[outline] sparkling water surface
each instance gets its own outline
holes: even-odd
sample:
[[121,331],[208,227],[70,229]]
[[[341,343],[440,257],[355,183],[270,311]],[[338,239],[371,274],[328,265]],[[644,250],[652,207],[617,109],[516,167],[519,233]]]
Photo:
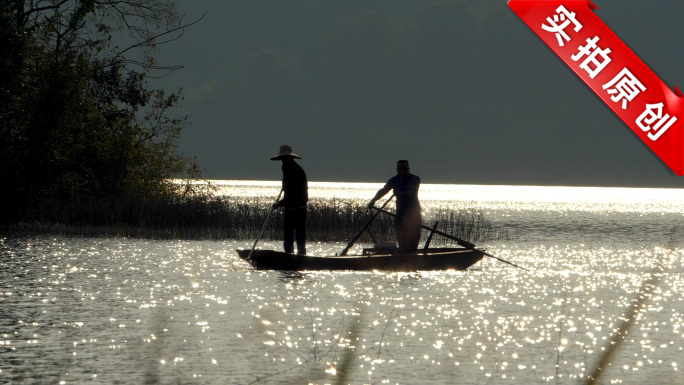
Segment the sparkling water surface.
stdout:
[[[544,187],[422,185],[420,195],[427,223],[438,208],[482,210],[495,224],[506,224],[516,236],[509,240],[482,244],[490,253],[530,269],[528,273],[487,257],[468,271],[397,273],[367,272],[256,272],[238,258],[235,248],[251,248],[252,241],[183,241],[43,236],[0,236],[0,383],[55,384],[135,384],[139,383],[184,384],[335,384],[341,379],[350,384],[475,384],[580,383],[593,367],[654,271],[658,286],[647,296],[646,307],[605,370],[601,383],[648,384],[683,384],[679,365],[683,365],[684,281],[682,274],[684,191],[672,189],[623,189]],[[381,184],[310,183],[312,198],[368,201]],[[279,182],[218,181],[221,194],[269,200],[278,194]],[[340,252],[345,244],[308,243],[309,254],[328,255]],[[281,249],[280,240],[260,241],[259,247]]]

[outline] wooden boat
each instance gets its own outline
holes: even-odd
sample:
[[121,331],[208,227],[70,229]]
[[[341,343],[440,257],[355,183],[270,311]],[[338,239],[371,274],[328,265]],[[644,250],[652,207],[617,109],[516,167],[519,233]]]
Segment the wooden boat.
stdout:
[[[303,255],[299,255],[270,250],[254,250],[250,263],[258,270],[286,270],[290,271],[309,270],[340,270],[369,271],[376,270],[396,272],[442,270],[464,270],[481,260],[484,255],[484,250],[478,249],[454,248],[436,248],[420,249],[413,252],[400,252],[395,248],[366,248],[361,255],[330,256],[322,257]],[[247,260],[250,250],[236,250],[241,258]]]
[[[430,231],[424,247],[413,252],[400,252],[395,244],[378,244],[368,226],[380,212],[393,216],[397,216],[383,209],[395,195],[391,196],[381,208],[371,207],[377,211],[339,255],[319,257],[293,254],[269,250],[258,250],[254,249],[265,228],[265,223],[251,249],[237,250],[240,257],[250,263],[258,270],[280,270],[289,271],[312,270],[339,270],[368,271],[377,270],[395,272],[426,271],[435,270],[465,270],[481,260],[485,255],[510,265],[527,271],[527,269],[487,253],[484,249],[476,248],[474,244],[438,230],[437,226],[439,222],[435,222],[432,228],[423,225],[419,227]],[[373,248],[365,248],[361,255],[347,255],[347,253],[364,231],[367,231],[375,244]],[[460,248],[429,248],[434,233],[457,242]],[[252,250],[251,259],[248,259]]]
[[[395,272],[427,271],[436,270],[465,270],[482,259],[486,255],[517,267],[509,262],[493,256],[482,249],[476,248],[474,244],[437,230],[438,221],[430,228],[421,224],[422,228],[430,231],[424,247],[412,252],[400,252],[395,243],[385,244],[378,244],[368,226],[380,212],[393,216],[394,214],[383,209],[395,195],[391,196],[381,208],[372,207],[376,212],[339,255],[322,257],[294,254],[270,250],[258,250],[254,249],[258,240],[263,232],[263,227],[253,246],[253,251],[249,260],[251,249],[237,250],[240,257],[250,263],[258,270],[280,270],[289,271],[312,270],[339,270],[368,271],[377,270]],[[364,231],[368,232],[374,243],[374,248],[364,248],[361,255],[347,255],[347,253]],[[460,248],[429,248],[430,243],[435,233],[457,242]]]

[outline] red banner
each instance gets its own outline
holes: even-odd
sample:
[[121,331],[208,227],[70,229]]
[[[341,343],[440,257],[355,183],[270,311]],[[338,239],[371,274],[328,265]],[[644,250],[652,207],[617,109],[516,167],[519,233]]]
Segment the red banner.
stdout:
[[588,0],[509,0],[508,5],[632,130],[679,176],[684,175],[684,115],[682,99],[684,95],[676,86],[672,91],[604,24],[592,10],[599,8]]

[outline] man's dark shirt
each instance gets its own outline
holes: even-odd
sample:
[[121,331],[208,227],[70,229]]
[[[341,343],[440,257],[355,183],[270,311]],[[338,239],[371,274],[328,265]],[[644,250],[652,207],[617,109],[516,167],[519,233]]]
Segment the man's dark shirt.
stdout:
[[383,189],[384,190],[388,191],[392,189],[397,199],[396,208],[396,215],[400,217],[404,216],[409,210],[418,209],[420,208],[418,197],[418,192],[421,180],[417,175],[409,174],[403,178],[397,175],[389,179]]
[[282,201],[282,206],[287,209],[291,209],[305,207],[308,201],[308,185],[306,175],[302,167],[292,160],[291,162],[284,162],[282,166],[283,176],[283,183],[284,197]]

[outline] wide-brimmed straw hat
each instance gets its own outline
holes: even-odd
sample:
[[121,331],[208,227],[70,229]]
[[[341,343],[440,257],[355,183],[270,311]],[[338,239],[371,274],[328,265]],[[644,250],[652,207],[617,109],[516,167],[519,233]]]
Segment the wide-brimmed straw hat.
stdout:
[[279,154],[270,158],[271,160],[275,161],[280,160],[285,157],[291,157],[295,159],[301,159],[303,158],[298,155],[293,153],[292,149],[290,145],[281,145],[280,148]]

